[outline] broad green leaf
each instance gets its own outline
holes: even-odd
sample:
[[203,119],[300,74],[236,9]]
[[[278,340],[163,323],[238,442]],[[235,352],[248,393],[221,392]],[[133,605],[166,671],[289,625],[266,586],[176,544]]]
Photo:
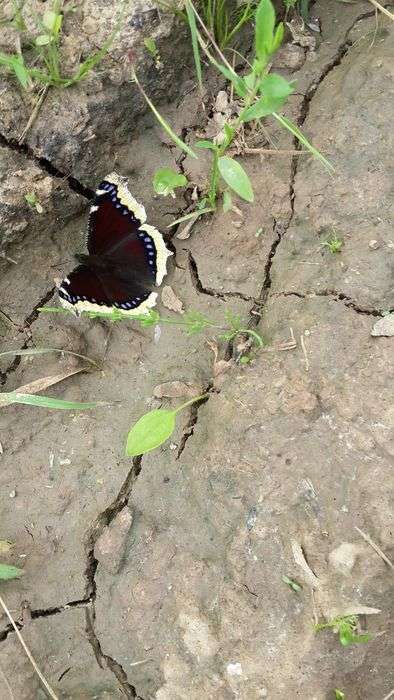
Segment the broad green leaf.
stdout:
[[230,192],[226,189],[223,194],[223,210],[225,213],[229,211],[231,209],[232,205],[232,200]]
[[217,150],[217,145],[212,142],[213,141],[205,140],[198,140],[194,145],[199,148],[204,149]]
[[174,194],[174,189],[178,187],[185,186],[187,183],[187,178],[183,175],[168,167],[164,167],[156,171],[152,182],[155,193],[165,196]]
[[43,23],[46,28],[47,29],[52,32],[56,26],[57,21],[58,13],[49,10],[43,13]]
[[35,44],[36,42],[36,46],[42,46],[50,44],[52,40],[52,36],[48,34],[44,34],[36,37]]
[[193,52],[194,59],[197,79],[199,86],[201,92],[203,87],[202,78],[202,72],[200,55],[198,41],[198,30],[196,24],[196,19],[194,11],[192,6],[190,0],[186,0],[186,11],[190,29]]
[[295,136],[302,145],[304,145],[307,150],[309,150],[312,155],[324,165],[328,171],[332,173],[334,171],[334,167],[332,165],[307,139],[297,126],[290,120],[284,116],[273,112],[273,115],[277,120],[283,126]]
[[22,569],[10,565],[0,564],[0,580],[9,580],[14,579],[20,577],[24,573]]
[[255,84],[256,76],[255,72],[253,71],[248,74],[244,76],[244,81],[248,89],[249,90],[253,90]]
[[233,159],[227,156],[223,156],[218,159],[218,166],[220,174],[226,183],[232,189],[242,198],[249,202],[253,202],[254,198],[252,186],[248,176],[240,164]]
[[0,408],[2,404],[7,405],[17,403],[45,408],[65,410],[80,410],[96,408],[97,407],[110,405],[109,402],[100,401],[94,402],[86,402],[86,403],[67,401],[59,399],[31,394],[21,394],[17,392],[10,392],[6,393],[0,393]]
[[255,18],[255,48],[256,56],[260,59],[265,59],[272,51],[274,40],[275,16],[275,11],[273,6],[271,0],[261,0],[257,8]]
[[176,420],[174,411],[163,409],[155,409],[144,415],[137,421],[128,434],[126,448],[126,455],[130,457],[139,456],[157,448],[169,438],[175,429]]
[[275,74],[268,74],[262,80],[259,86],[259,90],[263,95],[257,102],[246,110],[241,115],[242,121],[247,122],[253,120],[259,119],[279,110],[286,101],[288,97],[294,90],[295,85],[294,81],[289,82],[279,75]]

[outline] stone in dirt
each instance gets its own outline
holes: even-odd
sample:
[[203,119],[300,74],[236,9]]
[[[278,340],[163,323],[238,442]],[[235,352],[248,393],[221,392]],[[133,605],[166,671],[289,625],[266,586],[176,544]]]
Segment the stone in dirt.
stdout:
[[115,574],[119,571],[124,553],[128,534],[132,525],[133,519],[132,513],[126,505],[116,516],[109,526],[106,527],[96,542],[94,550],[94,554],[96,558],[106,571],[110,573]]
[[371,335],[376,337],[381,336],[390,337],[394,336],[394,312],[385,316],[375,323],[371,331]]

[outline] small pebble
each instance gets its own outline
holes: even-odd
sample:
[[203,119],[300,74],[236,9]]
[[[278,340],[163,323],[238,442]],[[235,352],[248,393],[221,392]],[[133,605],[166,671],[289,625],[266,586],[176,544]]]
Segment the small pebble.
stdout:
[[16,490],[14,489],[9,493],[9,497],[11,498],[15,498],[17,494]]
[[380,245],[379,241],[373,239],[369,241],[369,248],[372,250],[377,250],[380,246]]

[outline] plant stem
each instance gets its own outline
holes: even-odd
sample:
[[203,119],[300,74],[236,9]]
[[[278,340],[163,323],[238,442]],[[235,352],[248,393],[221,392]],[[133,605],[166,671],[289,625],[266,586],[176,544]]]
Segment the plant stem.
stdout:
[[188,406],[198,401],[200,401],[208,397],[208,392],[197,397],[195,397],[186,402],[177,408],[173,410],[174,415],[175,415]]

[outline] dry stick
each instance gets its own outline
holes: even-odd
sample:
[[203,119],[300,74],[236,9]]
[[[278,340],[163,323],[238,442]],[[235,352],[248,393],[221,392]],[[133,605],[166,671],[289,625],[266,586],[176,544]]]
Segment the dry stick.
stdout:
[[29,130],[37,117],[40,108],[47,94],[49,86],[47,84],[42,90],[37,100],[32,112],[26,125],[18,141],[19,145],[23,142],[26,135]]
[[394,689],[390,691],[383,699],[384,700],[389,700],[389,698],[391,698],[394,694]]
[[392,13],[378,2],[376,1],[378,0],[370,0],[368,1],[372,4],[379,10],[386,15],[392,20],[394,20],[394,14]]
[[379,546],[375,544],[371,538],[359,528],[356,525],[355,528],[358,532],[365,540],[376,552],[385,562],[391,569],[394,569],[394,565],[391,561],[384,553],[379,547]]
[[250,155],[258,155],[256,154],[265,155],[287,155],[298,156],[303,154],[307,154],[310,152],[306,150],[281,150],[277,149],[255,148],[249,148],[247,147],[243,149],[243,153]]
[[54,692],[38,667],[34,659],[21,634],[15,622],[2,597],[0,595],[0,603],[10,622],[13,627],[22,646],[26,654],[34,669],[48,693],[53,700],[59,700],[59,698]]

